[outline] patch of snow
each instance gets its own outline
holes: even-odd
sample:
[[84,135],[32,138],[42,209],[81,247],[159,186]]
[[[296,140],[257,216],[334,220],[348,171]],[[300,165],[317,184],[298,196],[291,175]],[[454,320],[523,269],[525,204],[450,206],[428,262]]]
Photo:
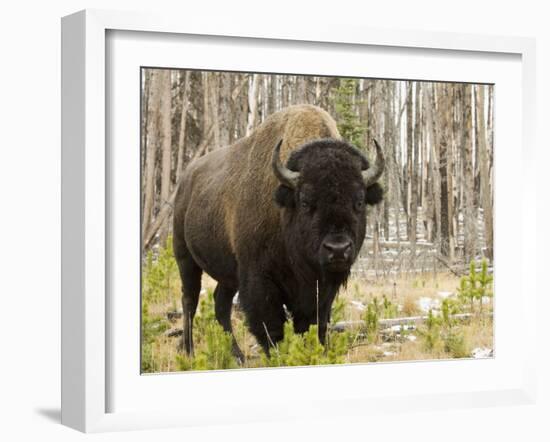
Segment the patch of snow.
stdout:
[[413,342],[417,340],[417,336],[413,335],[409,335],[406,337],[409,341]]
[[444,299],[449,297],[453,295],[453,293],[448,291],[441,291],[437,292],[437,294],[439,297],[444,298]]
[[493,356],[493,349],[482,347],[476,347],[472,352],[472,357],[475,358],[489,358]]
[[383,355],[387,357],[390,356],[395,356],[396,354],[396,352],[389,351],[385,351],[384,350]]
[[428,312],[431,310],[435,310],[439,309],[441,304],[439,300],[427,297],[422,297],[418,299],[417,303],[420,309],[424,312]]
[[367,308],[366,307],[362,302],[358,301],[353,301],[352,299],[351,303],[355,308],[361,311],[363,311]]
[[205,290],[207,289],[201,289],[200,291],[200,295],[205,295],[207,291]]

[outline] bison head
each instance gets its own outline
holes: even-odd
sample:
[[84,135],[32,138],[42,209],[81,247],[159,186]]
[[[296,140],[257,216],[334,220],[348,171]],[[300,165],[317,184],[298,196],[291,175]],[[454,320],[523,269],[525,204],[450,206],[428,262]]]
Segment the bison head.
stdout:
[[306,260],[315,269],[324,273],[338,273],[347,275],[358,254],[365,235],[366,221],[366,205],[374,205],[382,200],[382,189],[377,182],[384,169],[384,157],[380,147],[376,141],[376,161],[372,167],[366,157],[355,147],[343,141],[334,139],[321,139],[306,144],[293,152],[285,166],[281,163],[280,156],[281,139],[275,148],[272,159],[273,170],[280,183],[275,193],[275,199],[278,205],[284,208],[283,215],[283,234],[290,253]]

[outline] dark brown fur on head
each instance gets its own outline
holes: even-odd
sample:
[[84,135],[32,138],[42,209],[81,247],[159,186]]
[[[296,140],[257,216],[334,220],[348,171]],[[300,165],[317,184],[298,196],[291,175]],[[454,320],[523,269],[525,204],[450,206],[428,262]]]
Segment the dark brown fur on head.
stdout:
[[[356,148],[342,140],[332,139],[321,139],[306,144],[291,154],[287,164],[288,169],[299,172],[300,176],[295,189],[280,184],[275,193],[275,200],[283,209],[283,232],[288,253],[296,255],[295,260],[309,263],[310,267],[326,277],[345,279],[349,273],[349,269],[356,258],[364,239],[366,222],[366,206],[380,203],[383,193],[379,184],[375,183],[366,188],[363,182],[361,172],[369,168],[369,162]],[[334,243],[349,242],[349,256],[336,271],[330,271],[330,267],[323,262],[325,249],[322,244],[327,241]]]

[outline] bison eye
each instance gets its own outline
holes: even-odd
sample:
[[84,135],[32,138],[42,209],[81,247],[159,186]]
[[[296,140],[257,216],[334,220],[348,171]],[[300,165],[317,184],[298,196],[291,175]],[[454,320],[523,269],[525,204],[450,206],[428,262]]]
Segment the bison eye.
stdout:
[[361,200],[357,200],[354,205],[354,207],[356,211],[360,211],[363,207],[364,206],[364,202]]

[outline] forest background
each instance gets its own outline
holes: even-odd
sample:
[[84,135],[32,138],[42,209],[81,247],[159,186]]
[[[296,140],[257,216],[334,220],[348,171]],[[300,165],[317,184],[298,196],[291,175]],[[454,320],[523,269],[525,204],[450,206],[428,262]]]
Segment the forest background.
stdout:
[[340,334],[326,350],[315,342],[315,333],[300,338],[289,330],[275,360],[265,360],[247,329],[236,299],[233,320],[236,338],[245,354],[245,367],[478,357],[493,356],[492,278],[493,244],[493,85],[331,77],[143,68],[141,74],[142,260],[142,345],[141,366],[143,373],[201,369],[238,368],[231,354],[230,338],[214,325],[212,293],[216,282],[207,276],[203,277],[201,303],[196,321],[198,358],[190,359],[178,353],[175,337],[181,334],[180,280],[171,249],[172,212],[176,189],[187,164],[203,155],[248,135],[271,114],[290,105],[307,103],[323,107],[336,120],[341,136],[372,157],[373,137],[381,143],[387,161],[381,183],[385,190],[384,202],[368,211],[366,240],[352,271],[350,281],[333,306],[331,327]]

